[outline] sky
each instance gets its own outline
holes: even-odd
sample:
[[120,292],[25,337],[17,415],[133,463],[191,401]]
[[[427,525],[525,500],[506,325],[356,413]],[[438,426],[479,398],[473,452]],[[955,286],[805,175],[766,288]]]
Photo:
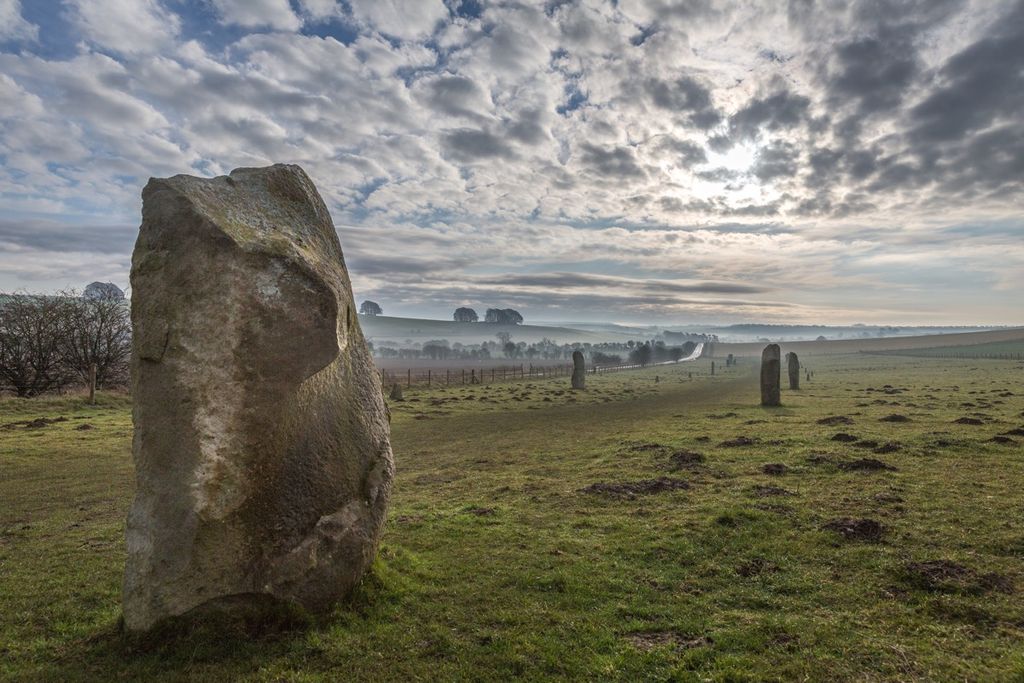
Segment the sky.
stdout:
[[914,324],[1024,324],[1024,0],[676,0],[560,0],[511,2],[476,0],[0,0],[0,291],[51,291],[100,279],[127,287],[130,257],[140,218],[140,191],[150,176],[225,174],[236,167],[297,162],[312,176],[332,213],[358,300],[375,299],[389,315],[447,318],[456,306],[517,308],[528,321],[604,321],[667,324],[766,322]]

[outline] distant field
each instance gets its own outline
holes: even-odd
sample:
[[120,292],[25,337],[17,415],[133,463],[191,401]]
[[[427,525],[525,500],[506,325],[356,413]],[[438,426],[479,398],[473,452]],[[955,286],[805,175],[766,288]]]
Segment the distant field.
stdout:
[[785,390],[782,409],[760,409],[753,361],[709,373],[711,360],[589,377],[586,392],[569,391],[568,378],[409,390],[404,402],[389,402],[398,477],[379,559],[351,602],[306,626],[255,634],[211,625],[160,644],[130,643],[118,630],[125,515],[132,493],[130,402],[103,394],[95,407],[78,399],[0,400],[0,681],[446,681],[563,680],[640,681],[1024,681],[1024,362],[915,358],[852,354],[815,358],[814,375],[799,392]]
[[[1007,343],[1013,346],[1024,342],[1024,327],[1000,330],[950,334],[844,340],[781,342],[782,352],[792,351],[799,354],[816,355],[828,355],[864,352],[869,353],[943,348]],[[736,344],[732,343],[714,343],[712,354],[716,358],[722,358],[731,353],[737,356],[760,356],[766,342]]]
[[873,352],[880,354],[938,358],[1010,358],[1019,359],[1024,358],[1024,339],[1015,341],[997,342],[979,344],[881,351]]

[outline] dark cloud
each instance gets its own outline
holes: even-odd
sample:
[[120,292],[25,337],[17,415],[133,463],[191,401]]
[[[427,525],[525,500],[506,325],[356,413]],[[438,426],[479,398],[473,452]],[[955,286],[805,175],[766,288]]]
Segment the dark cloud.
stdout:
[[779,178],[788,178],[796,175],[799,169],[800,150],[793,144],[785,142],[776,142],[762,148],[758,151],[752,171],[757,178],[764,182],[769,182]]
[[782,90],[763,98],[755,98],[729,118],[730,135],[734,139],[755,139],[762,130],[777,131],[793,128],[805,121],[811,100],[805,96],[793,93],[788,90]]
[[891,111],[901,103],[907,92],[908,88],[920,72],[920,66],[915,49],[902,40],[888,42],[876,37],[866,37],[839,45],[835,51],[836,68],[829,78],[827,87],[832,105],[839,106],[849,101],[855,101],[858,116],[867,116]]
[[938,88],[910,110],[911,130],[909,136],[914,144],[933,144],[959,140],[968,134],[985,128],[1004,116],[1019,117],[1024,108],[1024,2],[1019,2],[1007,16],[996,22],[990,35],[976,42],[949,59],[938,72]]
[[514,150],[501,138],[488,131],[475,129],[463,128],[446,132],[441,137],[443,151],[454,159],[463,162],[471,162],[490,159],[512,159],[516,157]]
[[691,77],[684,76],[671,81],[656,79],[648,79],[643,86],[656,107],[683,115],[689,125],[705,130],[715,126],[722,120],[722,115],[713,105],[710,91],[707,87]]
[[427,86],[428,92],[427,101],[432,108],[449,116],[461,116],[469,118],[478,118],[480,114],[473,109],[483,101],[489,98],[483,91],[472,79],[462,76],[443,76],[430,81]]
[[602,147],[584,142],[579,147],[581,153],[579,159],[582,166],[592,173],[609,178],[636,178],[645,177],[646,173],[637,160],[636,154],[633,148],[617,146],[609,148]]

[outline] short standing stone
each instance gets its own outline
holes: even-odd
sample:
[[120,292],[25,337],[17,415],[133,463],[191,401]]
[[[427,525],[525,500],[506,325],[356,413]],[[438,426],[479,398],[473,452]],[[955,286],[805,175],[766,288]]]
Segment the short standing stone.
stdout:
[[577,350],[572,353],[573,366],[573,370],[571,378],[571,387],[575,390],[583,390],[585,387],[585,362],[584,355],[581,351]]
[[394,401],[403,401],[404,399],[402,386],[398,383],[393,383],[390,393],[390,399]]
[[761,368],[761,402],[763,406],[781,406],[780,386],[781,382],[781,352],[778,344],[769,344],[763,349]]
[[790,390],[799,390],[800,376],[800,364],[797,354],[793,352],[786,353],[787,369],[789,380]]
[[150,180],[143,192],[143,219],[132,260],[133,386],[134,456],[137,490],[127,521],[123,608],[126,628],[142,632],[171,617],[213,609],[246,611],[261,605],[281,603],[324,612],[353,589],[375,556],[392,484],[393,465],[386,406],[358,321],[340,245],[329,213],[311,181],[299,166],[277,165],[209,179],[186,176]]

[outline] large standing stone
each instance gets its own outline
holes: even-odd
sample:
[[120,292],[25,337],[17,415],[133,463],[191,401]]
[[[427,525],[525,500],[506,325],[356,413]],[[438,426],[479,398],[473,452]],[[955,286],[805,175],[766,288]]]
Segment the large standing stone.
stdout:
[[793,352],[786,353],[787,369],[789,380],[790,390],[799,390],[800,376],[800,364],[797,354]]
[[761,368],[761,405],[766,406],[781,406],[780,386],[781,382],[781,352],[778,344],[769,344],[763,349]]
[[571,378],[571,387],[575,390],[583,390],[585,387],[585,360],[584,355],[581,351],[577,350],[572,353],[573,366],[573,370]]
[[127,523],[127,555],[123,599],[125,626],[132,631],[147,630],[164,619],[206,608],[243,609],[280,602],[322,612],[350,591],[374,558],[392,485],[393,464],[387,416],[380,385],[359,326],[340,245],[329,214],[309,177],[297,166],[277,165],[259,169],[237,169],[229,175],[207,180],[183,175],[150,181],[143,192],[143,219],[132,260],[134,456],[137,490]]

